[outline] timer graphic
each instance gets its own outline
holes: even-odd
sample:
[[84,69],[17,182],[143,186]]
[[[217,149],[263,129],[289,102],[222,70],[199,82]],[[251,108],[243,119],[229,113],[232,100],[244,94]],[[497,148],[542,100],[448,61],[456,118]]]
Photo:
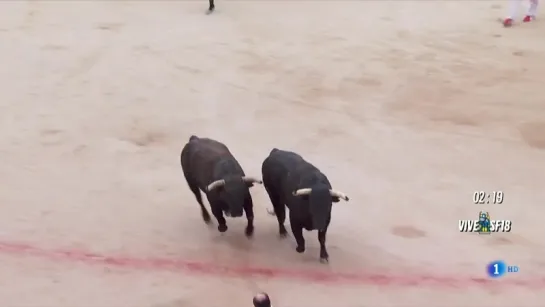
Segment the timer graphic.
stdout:
[[493,191],[489,193],[484,191],[475,191],[473,195],[473,200],[474,204],[502,204],[504,199],[504,193],[501,191]]

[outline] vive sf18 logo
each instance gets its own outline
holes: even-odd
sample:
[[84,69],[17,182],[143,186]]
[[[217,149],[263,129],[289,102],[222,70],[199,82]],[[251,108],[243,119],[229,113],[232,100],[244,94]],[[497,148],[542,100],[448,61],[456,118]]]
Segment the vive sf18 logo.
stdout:
[[512,226],[512,222],[509,220],[491,220],[489,213],[485,211],[480,211],[478,220],[459,220],[459,232],[472,232],[482,234],[489,234],[493,232],[511,232]]

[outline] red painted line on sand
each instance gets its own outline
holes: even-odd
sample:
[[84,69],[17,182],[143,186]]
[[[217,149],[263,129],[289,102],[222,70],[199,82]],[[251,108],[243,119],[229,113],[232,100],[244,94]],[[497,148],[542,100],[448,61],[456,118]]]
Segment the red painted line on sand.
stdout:
[[77,249],[46,249],[24,243],[0,241],[0,253],[20,257],[32,257],[64,262],[77,262],[89,264],[140,270],[160,270],[186,272],[196,274],[205,274],[213,276],[246,278],[251,277],[295,279],[305,281],[341,284],[355,284],[379,286],[415,287],[458,288],[516,286],[527,288],[545,289],[545,278],[525,279],[515,279],[508,277],[498,280],[494,280],[484,277],[464,277],[428,275],[403,275],[356,273],[338,273],[315,270],[303,270],[261,267],[231,266],[225,266],[209,263],[169,258],[142,258],[118,255],[104,255]]

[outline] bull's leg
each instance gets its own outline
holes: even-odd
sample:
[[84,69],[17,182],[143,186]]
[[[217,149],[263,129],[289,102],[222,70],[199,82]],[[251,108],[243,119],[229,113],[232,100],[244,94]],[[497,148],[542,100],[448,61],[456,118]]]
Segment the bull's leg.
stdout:
[[282,238],[287,236],[287,231],[284,225],[285,221],[285,213],[286,215],[285,207],[283,204],[279,204],[277,208],[277,206],[274,207],[278,222],[279,228],[279,234]]
[[205,207],[203,203],[201,193],[199,189],[198,185],[191,182],[189,175],[184,173],[185,177],[189,187],[195,196],[199,204],[201,209],[201,213],[202,217],[206,224],[210,224],[211,220],[211,219],[210,215],[208,211]]
[[195,186],[196,187],[191,187],[192,192],[194,193],[199,204],[201,209],[201,215],[206,224],[210,224],[211,222],[211,218],[209,213],[203,203],[201,194],[199,188]]
[[253,202],[251,197],[247,197],[245,200],[244,206],[243,208],[245,212],[247,220],[247,226],[245,230],[245,234],[247,237],[251,237],[253,235],[254,231],[254,223],[253,225],[254,217],[253,206]]
[[209,0],[209,6],[208,13],[210,13],[214,11],[215,9],[214,0]]
[[302,226],[298,224],[293,222],[293,218],[290,223],[291,225],[292,232],[297,244],[296,251],[299,253],[303,253],[305,250],[305,240],[302,232],[303,228]]
[[287,235],[287,231],[284,225],[286,216],[285,206],[284,204],[280,199],[274,192],[274,191],[266,186],[266,190],[268,194],[274,209],[274,212],[277,218],[279,227],[279,231],[280,237],[286,237]]
[[211,202],[212,212],[213,214],[216,218],[218,222],[218,231],[224,233],[222,232],[226,232],[228,228],[226,224],[226,221],[223,215],[223,213],[222,206],[218,204],[212,204]]
[[320,260],[324,262],[327,262],[329,258],[329,256],[325,245],[326,239],[327,227],[326,230],[322,231],[318,231],[318,238],[320,245]]

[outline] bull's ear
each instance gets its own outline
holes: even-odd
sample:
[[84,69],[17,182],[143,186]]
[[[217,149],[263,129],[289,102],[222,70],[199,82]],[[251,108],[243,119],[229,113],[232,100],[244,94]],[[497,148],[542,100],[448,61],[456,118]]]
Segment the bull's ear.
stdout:
[[340,199],[339,197],[332,197],[332,202],[337,203],[341,200]]

